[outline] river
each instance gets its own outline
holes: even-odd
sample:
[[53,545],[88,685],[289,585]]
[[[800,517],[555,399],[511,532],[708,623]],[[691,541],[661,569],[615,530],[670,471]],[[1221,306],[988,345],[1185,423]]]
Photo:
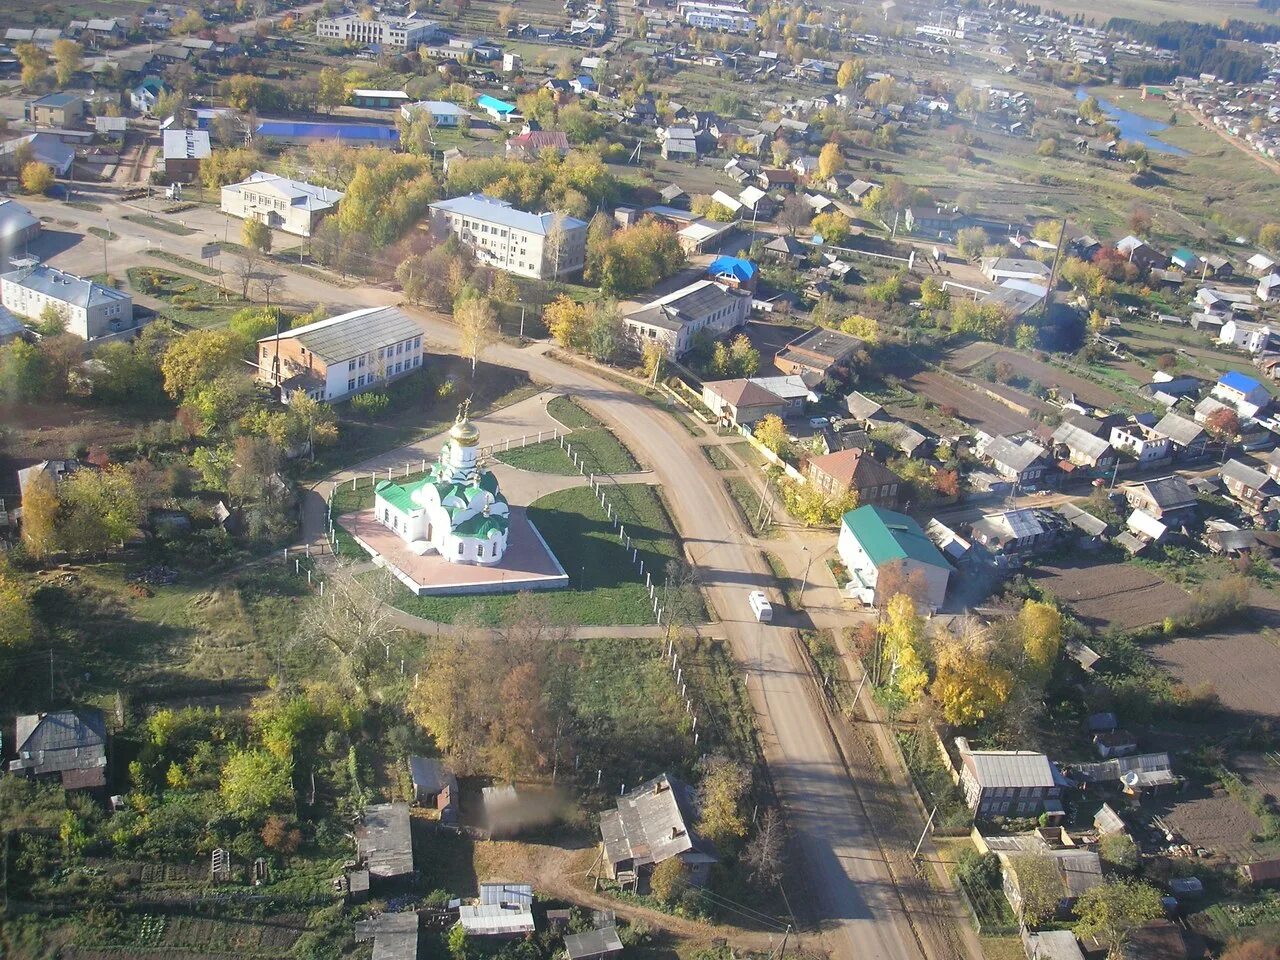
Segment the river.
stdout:
[[1110,120],[1120,129],[1120,140],[1141,143],[1151,151],[1174,156],[1184,156],[1188,155],[1186,150],[1164,142],[1157,137],[1158,133],[1169,128],[1169,124],[1142,116],[1123,109],[1080,86],[1075,93],[1076,101],[1082,101],[1092,94],[1096,98],[1099,105]]

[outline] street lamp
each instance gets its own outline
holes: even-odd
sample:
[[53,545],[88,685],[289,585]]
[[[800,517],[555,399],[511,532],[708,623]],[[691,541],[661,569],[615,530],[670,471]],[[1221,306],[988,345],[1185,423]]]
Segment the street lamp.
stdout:
[[807,556],[807,560],[800,590],[800,601],[803,605],[803,595],[806,588],[813,556],[809,551],[807,544],[801,548]]

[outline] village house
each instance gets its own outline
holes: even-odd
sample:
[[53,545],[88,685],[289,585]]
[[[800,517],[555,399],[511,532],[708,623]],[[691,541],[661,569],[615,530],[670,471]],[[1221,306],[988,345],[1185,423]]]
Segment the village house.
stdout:
[[800,335],[775,354],[774,363],[783,374],[813,374],[825,381],[829,377],[839,377],[848,372],[855,358],[865,347],[864,341],[837,330],[815,327]]
[[85,102],[82,96],[71,93],[54,93],[39,98],[26,104],[25,113],[25,120],[37,127],[50,127],[62,129],[74,128],[81,123],[85,112]]
[[413,874],[414,868],[409,806],[405,803],[386,803],[366,806],[355,832],[358,862],[372,879],[391,880]]
[[851,448],[812,458],[807,463],[805,473],[809,482],[829,497],[838,498],[851,492],[856,494],[858,503],[894,508],[898,505],[901,478],[863,449]]
[[864,505],[843,515],[837,545],[837,551],[851,578],[846,585],[847,594],[867,606],[877,602],[877,589],[882,576],[892,578],[896,589],[909,579],[915,579],[923,586],[918,601],[925,609],[938,610],[943,604],[952,568],[915,521],[905,515],[874,505]]
[[1042,813],[1058,816],[1065,814],[1060,800],[1063,783],[1055,767],[1044,754],[1025,751],[973,751],[965,737],[957,737],[955,741],[960,760],[960,784],[967,804],[978,818],[1002,816],[1035,817]]
[[303,237],[310,237],[315,233],[323,217],[332,212],[344,196],[341,192],[312,184],[258,171],[245,180],[221,187],[221,211],[241,219],[255,219],[272,228]]
[[536,160],[548,152],[563,156],[569,152],[570,144],[566,134],[561,131],[530,130],[510,138],[505,145],[505,151],[508,157],[527,160]]
[[1096,469],[1104,469],[1115,463],[1116,455],[1107,441],[1070,422],[1063,422],[1053,431],[1052,438],[1055,445],[1065,449],[1065,460],[1072,466],[1084,466]]
[[1160,521],[1166,526],[1180,526],[1194,519],[1198,509],[1198,501],[1195,493],[1181,476],[1172,475],[1165,477],[1142,481],[1127,485],[1122,488],[1129,505]]
[[107,735],[103,714],[99,710],[87,708],[32,715],[19,715],[15,721],[15,758],[9,762],[8,772],[38,780],[59,783],[65,790],[96,789],[106,787]]
[[971,525],[970,537],[998,558],[1008,557],[1034,551],[1055,541],[1059,532],[1058,524],[1050,521],[1049,515],[1033,508],[1023,508],[985,515]]
[[616,801],[616,809],[605,812],[600,819],[604,865],[608,877],[624,888],[640,893],[647,892],[651,873],[656,866],[674,857],[679,858],[685,869],[684,880],[693,887],[703,886],[708,881],[711,865],[719,861],[714,847],[694,830],[697,813],[695,791],[687,784],[664,773],[626,793]]
[[1266,472],[1236,459],[1229,459],[1220,467],[1219,474],[1230,496],[1248,512],[1254,515],[1272,512],[1276,509],[1275,498],[1280,496],[1280,485]]
[[536,928],[532,911],[534,896],[532,885],[525,883],[493,882],[481,882],[479,886],[479,895],[475,904],[464,904],[459,907],[459,923],[469,936],[508,938],[523,938],[533,933]]
[[679,358],[692,347],[695,336],[704,331],[713,339],[745,324],[750,314],[752,298],[749,292],[704,279],[659,298],[624,316],[623,320],[629,336],[639,347],[649,340],[661,343],[669,357]]
[[424,355],[421,325],[395,307],[371,307],[357,310],[283,331],[258,340],[258,380],[278,387],[284,402],[298,389],[316,400],[333,402],[396,378],[421,367]]
[[160,168],[166,180],[176,183],[189,183],[194,181],[199,174],[201,162],[211,156],[210,136],[208,131],[181,129],[168,129],[163,132]]
[[419,113],[428,116],[432,125],[443,128],[455,128],[459,126],[463,117],[470,117],[468,112],[457,104],[447,101],[428,100],[409,103],[400,107],[400,114],[406,120],[410,120]]
[[1267,303],[1280,299],[1280,273],[1274,273],[1263,277],[1259,280],[1255,295],[1260,300]]
[[763,248],[764,255],[773,262],[797,265],[803,262],[808,256],[809,249],[804,243],[789,235],[785,235],[772,238]]
[[45,309],[53,308],[65,322],[66,332],[85,340],[92,340],[130,329],[134,326],[133,301],[128,294],[43,264],[23,267],[0,276],[0,304],[15,314],[34,321],[40,320]]
[[1060,894],[1055,911],[1057,916],[1068,916],[1075,901],[1084,893],[1103,882],[1101,861],[1097,850],[1080,846],[1062,827],[1042,827],[1031,833],[1007,837],[983,838],[985,843],[997,856],[1001,864],[1003,892],[1016,916],[1023,917],[1024,894],[1017,870],[1024,856],[1044,858],[1056,872]]
[[1271,403],[1271,396],[1263,385],[1251,377],[1237,371],[1228,371],[1221,376],[1211,391],[1211,396],[1234,408],[1241,418],[1255,417]]
[[1250,321],[1233,316],[1224,322],[1218,336],[1219,343],[1232,346],[1254,355],[1273,350],[1280,342],[1280,338],[1269,324]]
[[1202,427],[1193,421],[1171,412],[1165,415],[1152,429],[1153,434],[1169,441],[1174,455],[1182,459],[1190,460],[1197,459],[1205,455],[1208,442],[1208,435]]
[[970,218],[957,210],[947,210],[940,207],[910,207],[904,212],[903,220],[907,232],[945,239],[953,236],[959,230],[969,225]]
[[993,283],[1001,284],[1008,280],[1028,281],[1042,283],[1047,282],[1050,275],[1049,266],[1037,260],[1020,258],[991,257],[982,259],[980,266],[983,276]]
[[1154,426],[1139,419],[1133,419],[1128,422],[1112,427],[1109,444],[1117,451],[1132,457],[1143,465],[1166,460],[1171,456],[1172,442],[1167,436],[1155,430]]
[[1002,435],[992,436],[980,433],[976,447],[978,456],[994,467],[1001,477],[1007,481],[1022,487],[1033,487],[1043,476],[1047,468],[1045,461],[1046,449],[1028,440],[1018,441]]
[[508,202],[481,194],[470,194],[430,204],[432,225],[451,232],[476,253],[481,263],[521,276],[544,280],[577,275],[585,264],[587,223],[571,216],[547,212],[535,214],[518,210]]
[[431,807],[439,811],[441,823],[451,824],[456,822],[459,810],[460,798],[459,787],[456,775],[439,759],[411,755],[409,762],[415,803]]
[[734,427],[748,427],[769,415],[784,416],[791,412],[791,405],[780,396],[748,379],[732,379],[728,380],[703,382],[702,401],[722,423]]
[[1274,259],[1264,254],[1259,253],[1252,256],[1246,261],[1246,265],[1250,274],[1256,278],[1260,278],[1268,275],[1275,271],[1277,264]]

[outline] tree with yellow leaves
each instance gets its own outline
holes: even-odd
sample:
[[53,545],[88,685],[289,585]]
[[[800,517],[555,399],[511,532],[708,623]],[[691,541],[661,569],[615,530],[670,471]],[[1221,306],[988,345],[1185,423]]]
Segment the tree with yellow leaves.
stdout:
[[915,601],[907,594],[899,593],[891,597],[879,628],[882,644],[881,663],[888,668],[888,681],[909,703],[918,700],[928,684],[929,678],[924,659],[925,635],[923,618],[918,614]]
[[824,180],[831,177],[842,169],[844,164],[844,158],[838,145],[834,142],[828,142],[819,153],[817,173],[818,178]]
[[577,350],[583,349],[586,343],[589,329],[589,319],[586,307],[565,295],[560,295],[545,307],[543,315],[544,324],[551,335],[562,347]]
[[1029,599],[1024,604],[1018,618],[1018,625],[1023,647],[1023,661],[1029,673],[1043,681],[1047,678],[1060,654],[1062,643],[1062,614],[1053,604]]
[[836,80],[838,88],[847,89],[859,83],[865,75],[865,63],[857,58],[852,58],[843,62],[838,71]]
[[990,716],[1007,702],[1013,686],[1012,673],[993,661],[994,645],[985,631],[973,624],[957,637],[947,634],[947,640],[936,648],[936,673],[930,692],[940,706],[943,718],[947,723],[959,726],[971,725]]
[[58,550],[58,538],[57,525],[61,504],[55,482],[47,472],[39,471],[33,475],[22,492],[22,528],[23,540],[29,554],[39,560]]

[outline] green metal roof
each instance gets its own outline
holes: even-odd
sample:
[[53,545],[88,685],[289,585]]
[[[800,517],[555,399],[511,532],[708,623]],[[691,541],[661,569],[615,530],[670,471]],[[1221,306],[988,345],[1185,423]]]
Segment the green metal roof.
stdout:
[[454,529],[454,533],[459,535],[486,538],[493,532],[505,532],[508,527],[508,518],[495,515],[477,514],[458,524]]
[[411,512],[422,507],[412,499],[412,494],[426,484],[431,482],[430,477],[426,477],[406,484],[398,484],[388,480],[379,481],[375,488],[376,493],[393,506],[404,512]]
[[865,505],[845,514],[842,522],[855,537],[877,567],[895,560],[909,559],[950,570],[949,565],[918,524],[906,515],[871,505]]
[[495,475],[490,471],[485,471],[481,473],[478,484],[482,489],[492,494],[496,494],[499,487],[498,481]]

